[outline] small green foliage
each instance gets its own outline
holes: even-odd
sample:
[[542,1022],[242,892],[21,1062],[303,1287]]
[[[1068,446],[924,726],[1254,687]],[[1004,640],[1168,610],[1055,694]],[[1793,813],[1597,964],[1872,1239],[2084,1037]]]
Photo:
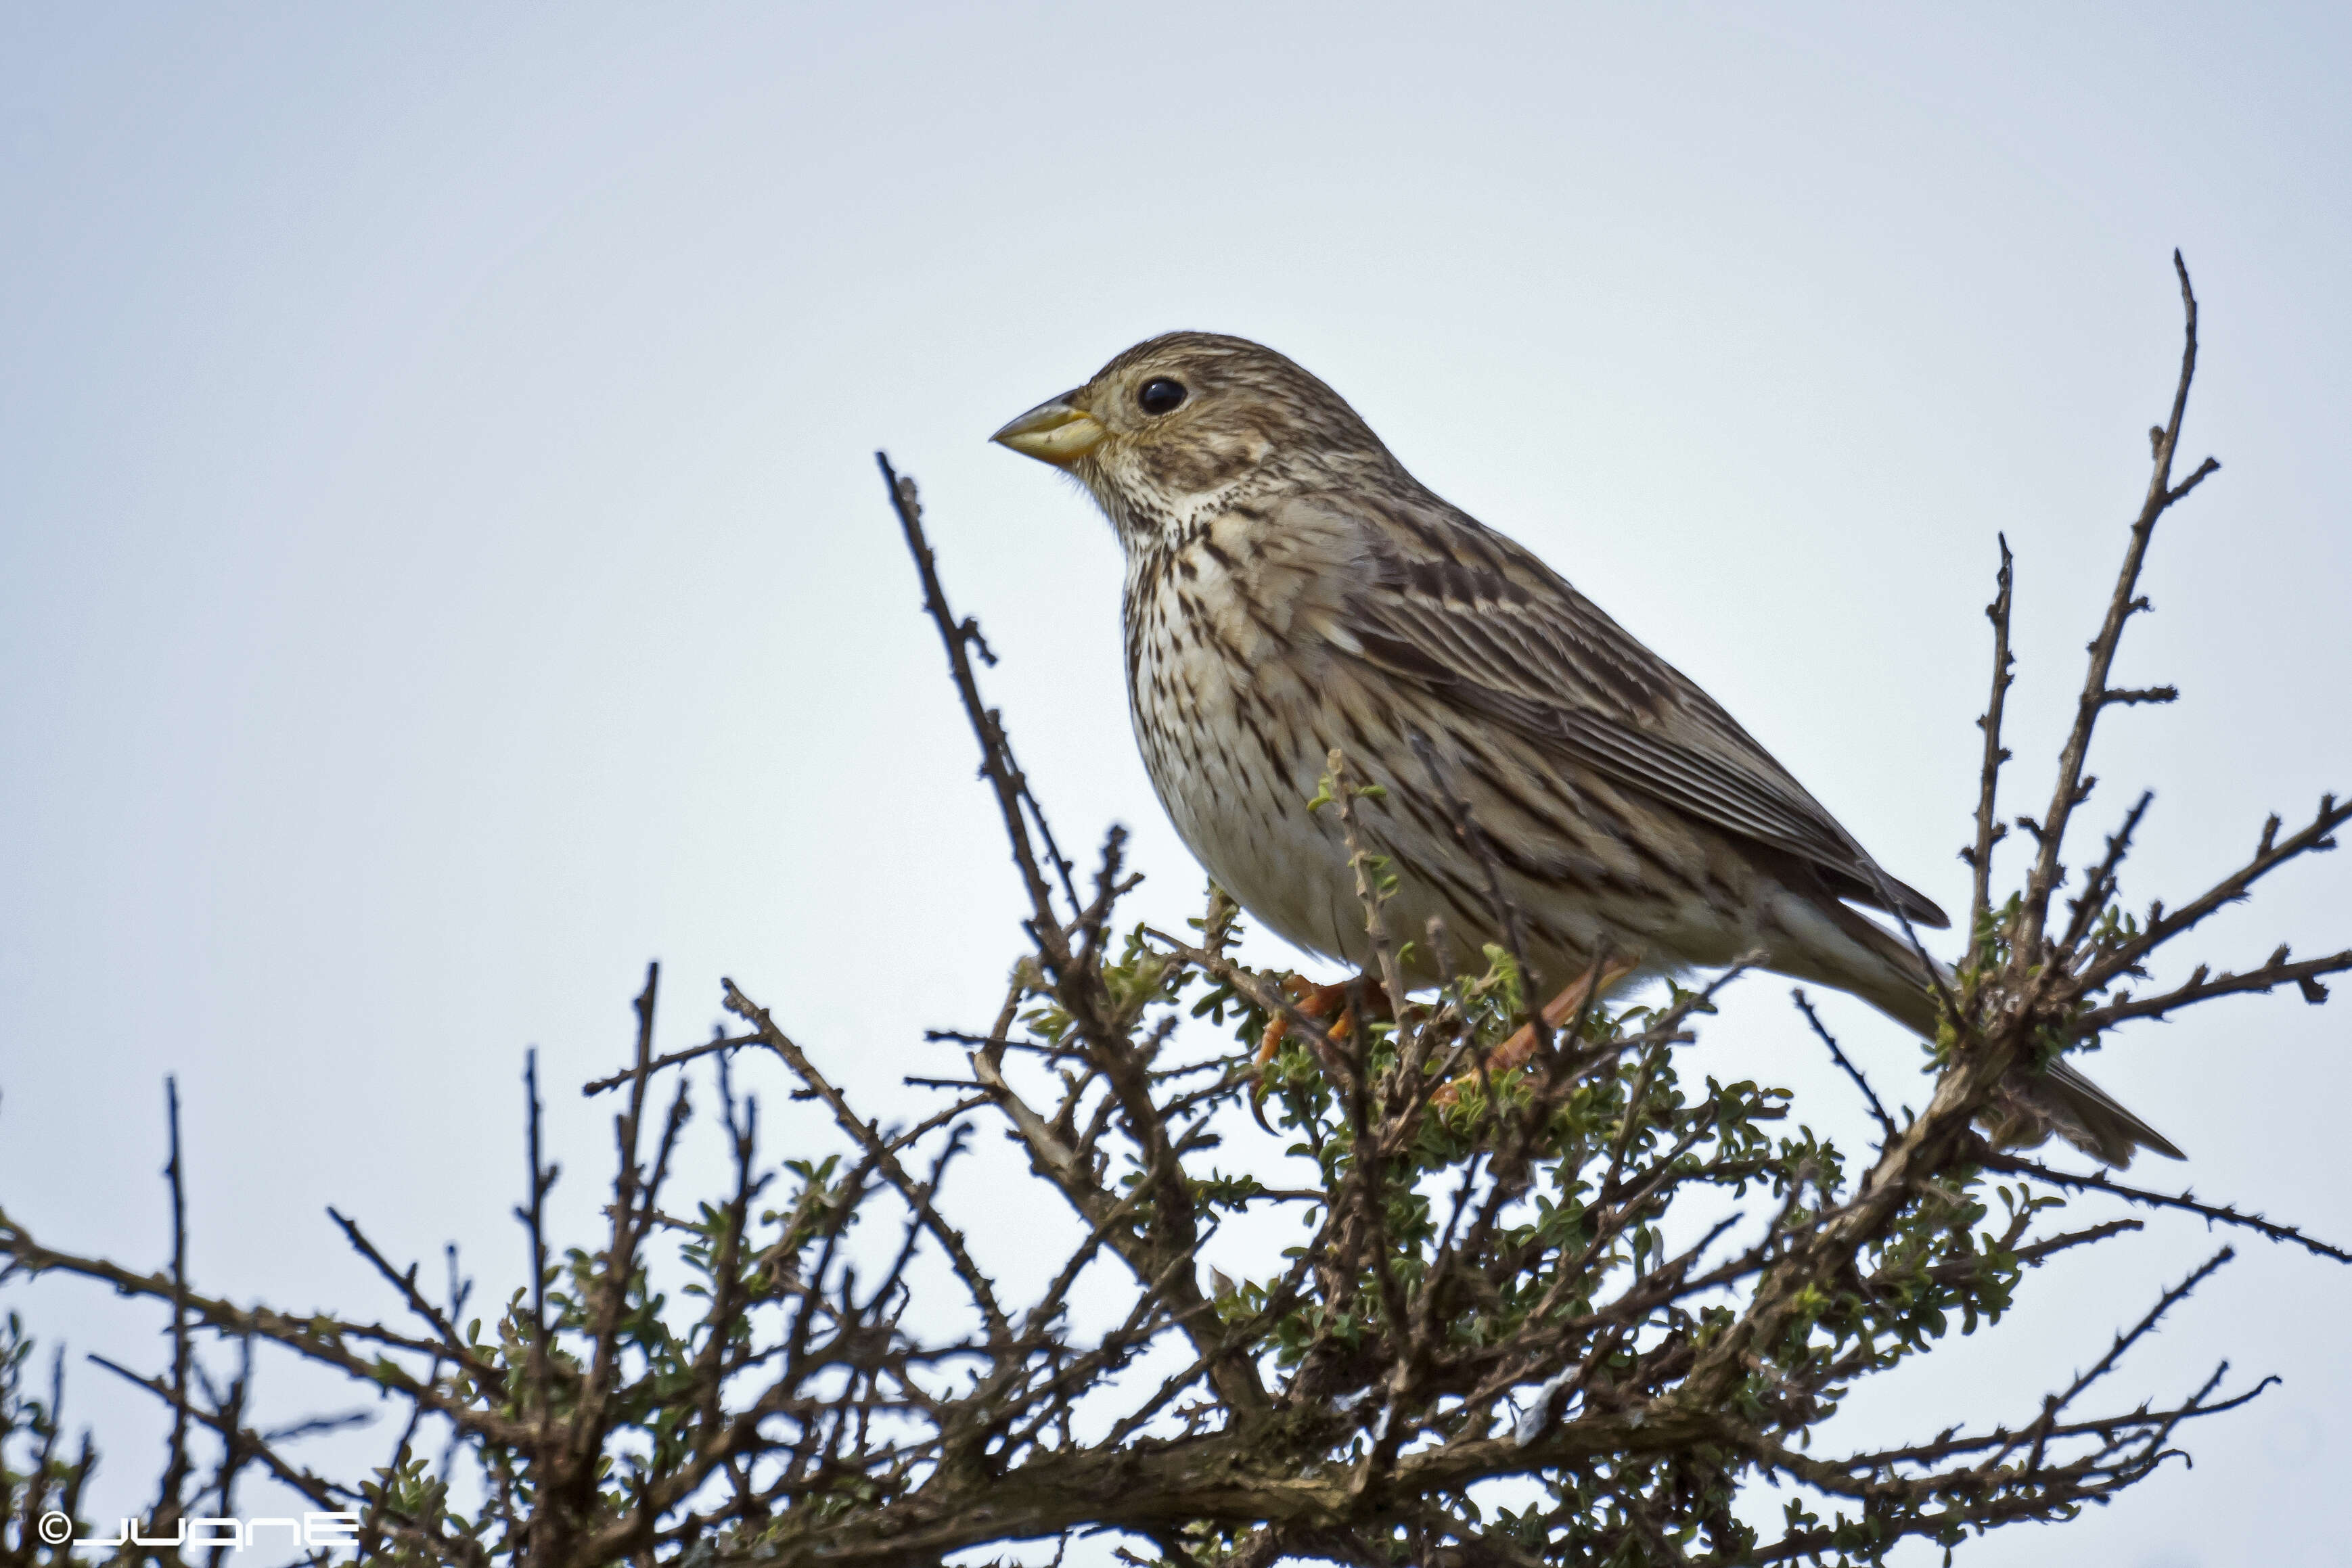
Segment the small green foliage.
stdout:
[[[1332,773],[1327,772],[1318,777],[1317,791],[1306,800],[1306,808],[1311,814],[1338,802],[1343,794]],[[1354,800],[1378,803],[1387,800],[1386,787],[1376,784],[1351,784],[1344,791],[1346,798]]]

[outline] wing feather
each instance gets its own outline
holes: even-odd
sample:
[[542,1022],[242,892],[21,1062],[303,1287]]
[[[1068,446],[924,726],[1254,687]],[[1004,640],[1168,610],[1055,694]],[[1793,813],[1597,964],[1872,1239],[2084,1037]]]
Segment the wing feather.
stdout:
[[1796,856],[1818,869],[1840,896],[1903,914],[1930,927],[1949,924],[1932,900],[1885,875],[1818,801],[1701,690],[1634,639],[1529,552],[1433,497],[1406,518],[1364,515],[1360,499],[1328,495],[1298,498],[1288,505],[1313,508],[1325,525],[1347,513],[1364,538],[1360,576],[1348,617],[1364,659],[1497,722],[1566,761],[1591,769],[1724,831]]

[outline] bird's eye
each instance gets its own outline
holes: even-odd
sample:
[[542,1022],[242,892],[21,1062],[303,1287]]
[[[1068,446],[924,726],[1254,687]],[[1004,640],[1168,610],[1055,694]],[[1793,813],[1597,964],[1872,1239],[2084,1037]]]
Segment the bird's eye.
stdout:
[[1158,377],[1146,382],[1138,393],[1139,405],[1149,415],[1164,415],[1181,405],[1187,396],[1187,389],[1180,382],[1165,377]]

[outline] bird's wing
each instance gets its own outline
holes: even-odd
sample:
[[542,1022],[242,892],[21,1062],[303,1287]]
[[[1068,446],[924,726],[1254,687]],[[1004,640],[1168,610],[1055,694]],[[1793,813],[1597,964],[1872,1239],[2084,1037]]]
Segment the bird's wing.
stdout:
[[1881,872],[1828,811],[1704,692],[1630,635],[1529,552],[1443,503],[1400,503],[1370,513],[1360,497],[1324,495],[1292,503],[1325,513],[1350,512],[1362,541],[1348,622],[1365,659],[1442,695],[1454,706],[1491,717],[1557,755],[1731,833],[1794,855],[1820,870],[1836,894],[1940,928],[1949,921],[1931,900]]

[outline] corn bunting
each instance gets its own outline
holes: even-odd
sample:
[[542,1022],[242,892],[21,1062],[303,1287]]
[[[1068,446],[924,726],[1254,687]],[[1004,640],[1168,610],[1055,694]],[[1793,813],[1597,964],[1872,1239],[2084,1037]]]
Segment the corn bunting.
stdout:
[[[1815,800],[1701,690],[1627,633],[1531,553],[1425,489],[1339,395],[1284,356],[1239,338],[1180,331],[1120,353],[1085,384],[1020,415],[993,439],[1075,475],[1106,512],[1125,550],[1125,650],[1132,723],[1157,792],[1187,845],[1242,906],[1296,946],[1363,967],[1373,960],[1339,825],[1307,806],[1336,747],[1377,791],[1361,818],[1399,875],[1392,929],[1417,934],[1433,916],[1467,944],[1504,942],[1502,907],[1516,905],[1528,964],[1552,984],[1591,973],[1604,954],[1637,959],[1636,977],[1724,965],[1759,949],[1778,972],[1850,991],[1924,1036],[1936,1021],[1927,970],[1910,946],[1853,904],[1898,912],[1920,926],[1949,925],[1928,897],[1885,875]],[[2005,1136],[2032,1142],[2055,1133],[2114,1165],[2141,1147],[2179,1158],[2172,1145],[2063,1061],[2015,1083]],[[1467,815],[1489,847],[1474,855],[1456,830]],[[1412,980],[1440,980],[1424,942]]]

